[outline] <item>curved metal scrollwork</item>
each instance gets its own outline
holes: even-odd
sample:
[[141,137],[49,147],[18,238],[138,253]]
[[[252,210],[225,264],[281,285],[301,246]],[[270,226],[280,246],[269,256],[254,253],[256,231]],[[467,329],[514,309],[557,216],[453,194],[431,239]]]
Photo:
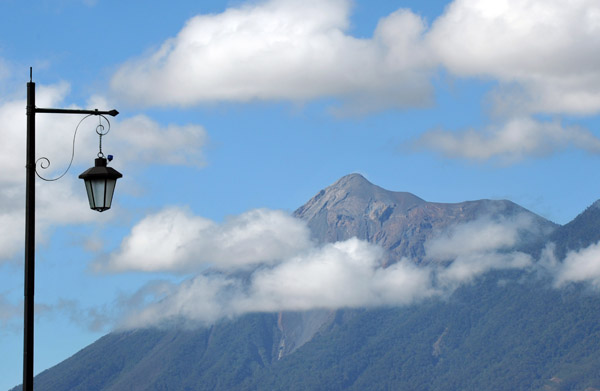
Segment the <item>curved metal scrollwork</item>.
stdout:
[[[75,153],[75,147],[76,137],[79,127],[84,120],[91,116],[99,116],[99,124],[96,128],[96,132],[99,136],[99,150],[98,157],[104,157],[104,154],[102,152],[102,137],[106,135],[110,130],[110,122],[104,115],[100,114],[89,114],[80,120],[75,130],[73,138],[72,147],[72,153],[70,161],[65,171],[59,176],[55,178],[46,178],[41,175],[38,171],[38,162],[40,162],[39,166],[42,170],[46,170],[50,167],[51,163],[49,159],[45,157],[38,158],[35,162],[35,172],[37,176],[41,179],[45,181],[56,181],[60,179],[65,176],[71,167],[74,159]],[[102,123],[102,118],[105,120],[108,126],[106,128]]]

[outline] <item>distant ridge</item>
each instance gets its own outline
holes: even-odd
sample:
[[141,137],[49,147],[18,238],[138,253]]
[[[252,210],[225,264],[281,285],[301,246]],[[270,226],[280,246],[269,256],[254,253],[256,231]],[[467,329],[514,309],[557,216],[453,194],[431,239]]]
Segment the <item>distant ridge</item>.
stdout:
[[549,240],[556,245],[556,254],[559,259],[564,258],[568,252],[578,250],[600,241],[600,232],[595,228],[600,220],[600,200],[597,200],[576,217],[570,222],[560,227],[550,236]]

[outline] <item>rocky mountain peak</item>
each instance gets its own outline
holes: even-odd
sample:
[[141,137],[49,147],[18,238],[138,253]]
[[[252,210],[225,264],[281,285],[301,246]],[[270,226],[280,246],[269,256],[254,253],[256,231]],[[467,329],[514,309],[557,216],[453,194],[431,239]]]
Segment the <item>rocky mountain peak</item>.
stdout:
[[381,245],[384,249],[388,250],[389,262],[394,262],[406,256],[417,263],[425,261],[424,243],[436,233],[456,224],[464,223],[484,217],[497,218],[528,214],[540,225],[540,232],[547,232],[557,228],[554,224],[509,201],[503,200],[480,200],[457,203],[446,203],[428,202],[408,192],[399,192],[387,190],[373,184],[361,175],[355,173],[343,177],[317,194],[304,205],[295,211],[295,216],[306,220],[315,239],[324,242],[332,242],[344,240],[354,237]]
[[[353,220],[365,214],[373,221],[382,223],[389,218],[394,211],[404,212],[418,205],[425,203],[422,199],[410,193],[389,191],[373,184],[361,175],[355,173],[343,177],[328,187],[322,190],[304,205],[295,212],[296,216],[314,223],[320,221],[329,225],[332,221],[321,221],[324,214],[335,213],[339,216],[345,216]],[[319,234],[323,231],[317,228],[317,224],[313,224],[312,228],[315,233]],[[340,240],[337,236],[334,240]]]

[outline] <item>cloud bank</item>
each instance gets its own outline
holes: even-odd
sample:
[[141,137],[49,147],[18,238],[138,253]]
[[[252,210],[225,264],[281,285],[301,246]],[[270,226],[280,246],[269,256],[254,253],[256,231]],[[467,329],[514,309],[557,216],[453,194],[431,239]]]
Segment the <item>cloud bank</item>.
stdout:
[[[190,327],[207,326],[224,319],[230,319],[249,313],[350,308],[366,308],[411,305],[429,298],[446,298],[458,288],[474,282],[478,277],[495,270],[522,270],[533,276],[541,274],[548,277],[557,290],[572,283],[584,283],[600,290],[600,242],[568,254],[564,260],[556,260],[552,244],[548,245],[538,260],[515,249],[523,235],[536,231],[536,225],[530,217],[523,215],[502,219],[483,218],[452,226],[434,236],[425,243],[425,257],[432,262],[419,265],[406,257],[387,267],[385,250],[377,245],[355,238],[333,243],[320,244],[310,241],[306,223],[283,212],[263,209],[250,211],[219,223],[194,215],[185,208],[167,208],[141,220],[123,241],[120,247],[104,261],[98,261],[95,268],[104,272],[152,272],[160,279],[166,275],[185,276],[181,283],[158,279],[145,284],[131,295],[122,295],[110,308],[84,308],[75,301],[62,301],[49,305],[38,304],[38,312],[44,316],[67,316],[73,319],[83,319],[85,326],[97,332],[114,323],[121,329],[179,326]],[[18,308],[0,295],[0,323],[11,325],[20,313]]]
[[505,164],[517,162],[529,156],[545,156],[570,147],[580,149],[595,154],[600,154],[600,139],[588,130],[575,126],[565,126],[557,121],[538,121],[528,117],[513,118],[498,126],[491,126],[483,131],[472,129],[454,132],[440,129],[425,132],[412,143],[413,147],[419,150],[425,149],[434,151],[450,158],[463,158],[476,161],[484,161],[494,158]]
[[600,44],[600,5],[596,0],[576,0],[566,3],[560,0],[509,0],[490,2],[474,0],[454,0],[433,24],[426,38],[441,64],[453,74],[465,77],[485,77],[497,80],[501,83],[501,88],[496,94],[498,108],[529,112],[588,114],[596,114],[600,108],[600,54],[597,49]]
[[133,228],[130,235],[124,239],[119,250],[112,254],[107,261],[99,261],[96,265],[96,270],[112,272],[132,271],[133,270],[151,272],[163,271],[176,272],[191,272],[210,266],[218,270],[232,269],[261,264],[269,264],[288,257],[312,246],[309,231],[305,224],[283,212],[264,209],[253,210],[232,218],[221,224],[194,215],[187,209],[172,207],[146,217]]
[[[128,328],[173,325],[208,325],[225,318],[232,318],[248,313],[408,305],[430,297],[445,297],[461,286],[492,270],[536,270],[538,263],[529,255],[512,249],[520,243],[522,235],[537,230],[534,221],[523,215],[505,219],[484,218],[458,225],[436,235],[425,244],[426,258],[433,262],[419,266],[409,259],[402,259],[389,266],[385,266],[385,249],[356,238],[320,245],[310,241],[306,222],[289,216],[280,211],[254,210],[218,223],[194,215],[186,209],[168,208],[140,221],[106,263],[97,265],[99,269],[110,272],[139,271],[179,274],[184,273],[188,276],[182,283],[154,282],[142,288],[123,312],[127,314],[119,327]],[[557,277],[561,274],[555,266],[552,271]]]
[[565,259],[562,263],[555,263],[554,266],[557,271],[557,276],[555,280],[555,285],[561,287],[570,283],[585,282],[589,283],[596,288],[600,288],[600,242],[578,251],[568,253]]
[[156,51],[123,64],[113,77],[111,87],[127,100],[144,105],[176,105],[187,106],[210,101],[287,100],[308,100],[323,97],[353,98],[363,102],[373,98],[377,103],[396,107],[422,104],[431,93],[430,80],[434,68],[440,66],[460,77],[484,77],[498,80],[502,85],[495,95],[499,108],[530,112],[592,114],[600,111],[600,55],[596,49],[600,44],[600,6],[596,0],[577,0],[566,4],[560,0],[508,0],[497,2],[483,2],[476,0],[454,0],[429,29],[421,17],[404,8],[380,19],[370,39],[358,39],[349,34],[351,4],[350,0],[269,0],[230,8],[219,14],[199,15],[189,20],[176,37],[167,40]]
[[496,81],[498,85],[488,94],[495,117],[494,124],[482,130],[476,129],[453,131],[438,129],[423,133],[413,145],[418,149],[430,149],[447,157],[479,161],[498,159],[503,163],[514,163],[530,156],[536,157],[550,155],[571,146],[597,155],[600,151],[600,139],[591,132],[576,126],[564,126],[558,121],[544,121],[533,118],[534,114],[571,115],[597,115],[600,111],[600,53],[596,48],[600,46],[600,3],[593,0],[576,0],[567,4],[563,1],[513,0],[486,2],[474,0],[454,0],[433,24],[425,39],[440,64],[452,74],[464,78],[476,78]]
[[380,106],[391,107],[420,106],[429,101],[432,93],[428,80],[432,64],[419,42],[426,27],[422,19],[408,10],[400,10],[380,20],[372,39],[358,39],[347,34],[351,4],[350,0],[270,0],[254,4],[247,4],[212,15],[199,15],[189,20],[177,36],[164,42],[159,49],[141,58],[128,61],[112,76],[111,87],[118,96],[134,104],[188,106],[209,102],[265,100],[281,100],[304,101],[326,97],[335,97],[349,101],[358,109]]
[[535,114],[554,114],[597,115],[600,109],[600,4],[594,0],[575,0],[567,4],[560,0],[508,0],[493,2],[474,0],[454,0],[429,27],[422,18],[409,10],[401,9],[381,18],[370,38],[355,38],[350,33],[351,0],[268,0],[231,7],[219,14],[199,15],[190,19],[176,36],[167,40],[157,49],[123,64],[113,76],[110,86],[116,95],[132,104],[146,106],[190,106],[212,102],[245,102],[255,100],[286,100],[303,102],[323,98],[336,98],[343,104],[336,112],[359,114],[390,108],[421,107],[433,103],[433,79],[440,68],[457,78],[496,81],[496,85],[488,94],[495,116],[494,124],[485,129],[453,132],[441,129],[429,131],[417,140],[416,147],[430,149],[447,157],[481,161],[495,157],[510,164],[529,156],[541,156],[561,151],[567,144],[597,154],[600,140],[587,130],[534,119]]
[[382,249],[355,238],[310,249],[273,265],[263,266],[243,274],[203,273],[186,280],[180,284],[168,284],[154,285],[157,290],[146,291],[151,302],[134,311],[130,311],[120,326],[124,328],[133,328],[176,324],[193,325],[208,325],[225,318],[231,318],[253,312],[301,311],[319,308],[330,309],[350,307],[370,307],[380,305],[397,305],[408,304],[437,293],[431,286],[429,270],[419,268],[406,260],[384,269],[381,265]]

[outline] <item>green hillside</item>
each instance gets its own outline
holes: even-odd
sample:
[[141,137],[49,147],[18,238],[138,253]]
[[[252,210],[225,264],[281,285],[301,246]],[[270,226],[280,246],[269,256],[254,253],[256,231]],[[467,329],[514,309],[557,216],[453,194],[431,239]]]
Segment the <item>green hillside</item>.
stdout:
[[517,282],[514,277],[499,284],[497,275],[480,280],[476,285],[463,288],[446,301],[435,300],[408,308],[353,311],[349,320],[336,324],[332,330],[314,339],[295,354],[277,363],[247,384],[243,389],[256,390],[505,390],[509,391],[546,389],[569,390],[600,389],[600,300],[577,289],[559,291],[545,288],[543,282]]
[[404,308],[338,311],[335,321],[294,353],[278,361],[276,351],[279,338],[276,315],[249,315],[234,321],[225,321],[211,328],[198,330],[142,330],[108,335],[57,366],[36,377],[36,391],[147,390],[431,390],[600,390],[600,299],[582,287],[556,290],[531,275],[525,280],[522,275],[495,273],[457,291],[448,299],[437,299]]

